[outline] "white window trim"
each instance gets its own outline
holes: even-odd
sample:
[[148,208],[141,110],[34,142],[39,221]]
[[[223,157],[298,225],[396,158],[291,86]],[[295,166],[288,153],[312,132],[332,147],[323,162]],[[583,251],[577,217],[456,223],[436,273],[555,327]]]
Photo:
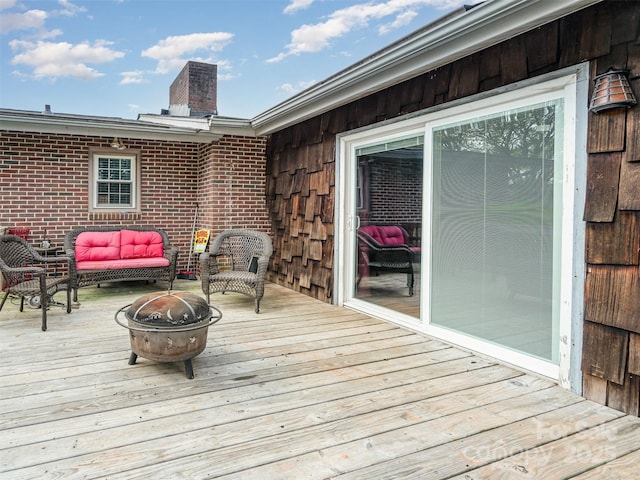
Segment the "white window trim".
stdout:
[[[140,199],[141,177],[140,154],[138,151],[130,150],[123,151],[108,149],[97,149],[89,151],[89,166],[88,205],[90,213],[141,213]],[[132,205],[127,207],[121,205],[111,206],[106,206],[98,205],[96,196],[97,176],[97,158],[106,156],[116,158],[124,158],[132,160],[132,178],[131,182],[132,188],[131,197],[132,201]]]

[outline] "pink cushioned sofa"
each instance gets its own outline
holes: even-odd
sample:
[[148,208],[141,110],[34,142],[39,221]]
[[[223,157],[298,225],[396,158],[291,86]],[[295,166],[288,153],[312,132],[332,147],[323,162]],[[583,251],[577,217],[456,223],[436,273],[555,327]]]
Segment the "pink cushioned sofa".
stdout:
[[130,226],[96,226],[74,229],[65,235],[64,246],[66,254],[70,259],[69,268],[71,286],[74,292],[74,301],[77,301],[77,288],[113,281],[134,280],[162,280],[168,282],[170,289],[176,274],[178,247],[172,246],[165,231],[152,227]]

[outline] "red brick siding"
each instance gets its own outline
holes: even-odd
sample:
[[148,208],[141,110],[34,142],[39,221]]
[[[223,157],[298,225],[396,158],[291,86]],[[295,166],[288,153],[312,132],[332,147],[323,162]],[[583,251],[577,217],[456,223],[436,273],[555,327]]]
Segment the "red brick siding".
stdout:
[[[404,225],[421,224],[422,220],[422,171],[419,164],[410,166],[399,166],[397,162],[379,160],[371,164],[372,173],[371,177],[372,181],[369,208],[367,218],[370,223],[399,223]],[[384,182],[376,183],[375,179],[384,179]]]
[[203,149],[199,169],[200,208],[199,227],[211,229],[213,235],[223,230],[233,228],[248,228],[268,232],[270,228],[265,190],[266,179],[265,166],[265,139],[234,136],[225,136],[219,143],[207,145]]
[[[112,138],[100,137],[6,131],[0,132],[0,196],[2,203],[0,214],[0,226],[15,226],[31,229],[30,240],[38,244],[43,238],[45,232],[54,245],[62,245],[65,232],[80,225],[152,225],[166,230],[173,244],[181,248],[179,268],[186,266],[195,206],[197,202],[206,207],[199,217],[198,227],[206,227],[218,231],[231,225],[268,231],[268,226],[264,191],[264,141],[256,138],[234,137],[224,138],[218,143],[207,145],[193,143],[120,138],[128,149],[139,151],[141,164],[141,214],[115,214],[91,216],[88,210],[89,152],[91,148],[109,148]],[[214,181],[205,180],[214,177]]]

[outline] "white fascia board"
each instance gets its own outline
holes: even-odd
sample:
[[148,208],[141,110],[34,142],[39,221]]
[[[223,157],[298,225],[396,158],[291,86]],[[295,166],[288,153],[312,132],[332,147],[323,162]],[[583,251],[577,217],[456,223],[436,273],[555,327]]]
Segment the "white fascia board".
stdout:
[[249,119],[234,118],[230,117],[212,116],[208,118],[210,131],[221,134],[257,137],[256,132]]
[[234,135],[255,137],[255,131],[251,125],[250,120],[237,118],[216,116],[200,117],[185,117],[168,115],[146,114],[139,114],[138,119],[142,121],[171,126],[196,129],[201,130],[208,129],[210,133],[220,135]]
[[209,132],[206,122],[201,130],[190,128],[182,128],[173,126],[146,124],[141,122],[104,118],[75,116],[71,117],[53,114],[41,114],[37,112],[9,111],[0,111],[0,129],[19,131],[43,133],[114,137],[153,140],[167,140],[198,143],[209,143],[219,141],[222,135]]
[[201,117],[186,117],[166,115],[146,114],[138,114],[138,121],[173,127],[182,128],[199,131],[208,129],[208,122],[207,118]]
[[574,12],[599,2],[603,0],[489,0],[467,11],[419,31],[287,100],[253,118],[252,123],[258,135],[266,135],[340,106],[408,79],[435,69]]

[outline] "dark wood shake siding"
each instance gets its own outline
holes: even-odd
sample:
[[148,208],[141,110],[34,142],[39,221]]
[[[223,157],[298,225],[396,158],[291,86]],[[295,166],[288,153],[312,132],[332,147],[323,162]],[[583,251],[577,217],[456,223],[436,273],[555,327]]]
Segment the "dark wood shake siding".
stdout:
[[[611,67],[631,69],[631,77],[640,75],[640,1],[606,1],[449,64],[273,134],[267,143],[267,191],[274,242],[271,278],[275,282],[329,303],[333,295],[333,269],[335,181],[335,144],[336,134],[441,104],[588,61],[591,65],[591,78]],[[587,198],[585,206],[587,265],[583,368],[585,383],[585,396],[638,416],[640,389],[640,290],[639,282],[640,198],[640,105],[632,109],[588,115],[589,145]],[[635,94],[640,96],[640,79],[631,81]]]

